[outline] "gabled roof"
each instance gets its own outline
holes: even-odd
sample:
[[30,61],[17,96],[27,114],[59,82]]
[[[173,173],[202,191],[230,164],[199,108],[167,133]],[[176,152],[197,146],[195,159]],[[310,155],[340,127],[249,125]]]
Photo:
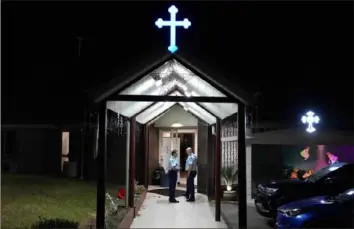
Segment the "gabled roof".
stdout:
[[117,76],[108,83],[96,91],[93,95],[93,101],[97,103],[107,98],[111,95],[118,93],[143,77],[152,72],[159,67],[170,60],[174,59],[197,75],[205,80],[217,89],[227,96],[231,96],[246,105],[253,105],[253,97],[234,83],[236,76],[232,75],[228,75],[212,69],[208,63],[202,63],[195,58],[190,57],[185,53],[179,51],[178,53],[172,54],[164,52],[165,53],[160,53],[156,52],[148,61],[137,61],[133,68],[129,69],[125,72],[113,73]]
[[[214,78],[209,75],[210,70],[202,70],[189,61],[180,54],[169,54],[153,61],[148,65],[137,63],[133,70],[120,74],[96,94],[94,98],[95,104],[115,94],[126,95],[158,95],[206,97],[229,97],[247,105],[252,102],[248,94],[222,75],[217,75],[214,71]],[[108,101],[108,108],[127,117],[136,116],[138,122],[145,124],[153,118],[164,112],[176,104],[180,105],[193,114],[209,124],[216,123],[216,117],[223,119],[237,112],[237,104],[227,103],[229,104],[217,103],[201,103],[147,102]]]

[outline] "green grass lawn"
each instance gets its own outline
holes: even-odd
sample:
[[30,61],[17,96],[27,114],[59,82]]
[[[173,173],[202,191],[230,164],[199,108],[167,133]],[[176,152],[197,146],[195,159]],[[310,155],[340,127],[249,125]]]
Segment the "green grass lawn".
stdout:
[[[39,217],[51,219],[56,218],[65,219],[77,222],[81,224],[95,217],[96,213],[96,184],[76,179],[62,178],[54,178],[42,176],[10,174],[3,174],[1,188],[1,225],[3,229],[24,228],[30,227],[39,220]],[[113,197],[118,190],[118,188],[108,184],[107,190]]]

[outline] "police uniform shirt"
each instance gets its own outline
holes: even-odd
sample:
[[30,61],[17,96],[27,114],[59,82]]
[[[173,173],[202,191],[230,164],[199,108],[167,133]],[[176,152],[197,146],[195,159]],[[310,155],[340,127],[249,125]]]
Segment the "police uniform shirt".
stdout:
[[179,165],[178,161],[175,157],[171,156],[169,160],[168,166],[168,170],[178,169]]
[[196,159],[197,159],[195,154],[193,153],[191,153],[188,157],[186,163],[186,165],[185,170],[188,171],[190,165],[192,165],[192,171],[196,171],[197,167],[196,163]]

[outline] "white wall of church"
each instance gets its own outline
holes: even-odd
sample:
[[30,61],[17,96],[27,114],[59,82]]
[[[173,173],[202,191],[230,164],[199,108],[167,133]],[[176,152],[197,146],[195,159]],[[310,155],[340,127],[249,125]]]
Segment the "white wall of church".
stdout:
[[184,110],[182,107],[178,106],[174,106],[168,112],[158,119],[155,123],[155,127],[170,127],[174,123],[179,123],[186,127],[197,127],[198,123],[198,122],[197,118],[192,115]]

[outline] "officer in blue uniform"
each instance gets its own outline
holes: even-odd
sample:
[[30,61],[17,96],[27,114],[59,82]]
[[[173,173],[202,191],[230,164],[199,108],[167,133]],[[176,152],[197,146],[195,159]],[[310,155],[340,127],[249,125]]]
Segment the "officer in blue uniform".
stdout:
[[177,203],[180,202],[175,199],[175,193],[176,187],[179,168],[179,163],[177,157],[177,150],[173,150],[171,153],[171,156],[169,160],[168,166],[169,186],[169,202],[172,203]]
[[187,202],[194,202],[195,200],[195,193],[194,178],[196,177],[197,173],[197,156],[192,152],[192,148],[190,147],[189,146],[186,150],[186,152],[188,156],[186,162],[186,166],[185,168],[187,172],[187,188],[185,196],[186,196],[187,200]]

